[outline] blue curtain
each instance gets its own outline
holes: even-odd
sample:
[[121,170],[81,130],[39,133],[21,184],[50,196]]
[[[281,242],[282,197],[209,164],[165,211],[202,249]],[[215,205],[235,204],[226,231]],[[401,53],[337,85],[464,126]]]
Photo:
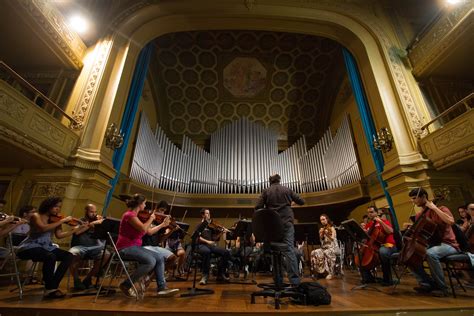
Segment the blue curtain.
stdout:
[[132,81],[120,126],[120,131],[124,136],[124,141],[122,146],[114,151],[113,158],[113,166],[117,173],[114,178],[110,180],[111,187],[108,192],[104,204],[103,215],[105,216],[118,180],[120,176],[120,172],[127,150],[131,134],[143,88],[150,60],[154,47],[153,43],[151,42],[142,49],[139,55],[133,76]]
[[392,221],[395,229],[399,231],[398,221],[393,206],[393,202],[387,189],[387,185],[385,181],[382,177],[382,173],[384,168],[384,160],[381,151],[375,149],[373,142],[373,138],[376,134],[376,130],[375,126],[362,82],[355,59],[347,49],[343,48],[343,54],[347,70],[355,99],[357,104],[363,127],[366,138],[368,142],[373,160],[376,167],[376,171],[379,182],[382,187],[390,209]]

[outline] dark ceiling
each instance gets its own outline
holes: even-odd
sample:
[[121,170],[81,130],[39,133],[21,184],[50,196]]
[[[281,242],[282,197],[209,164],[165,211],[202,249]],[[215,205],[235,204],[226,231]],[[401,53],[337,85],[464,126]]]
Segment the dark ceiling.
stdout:
[[245,117],[279,133],[280,143],[291,143],[304,134],[309,144],[316,142],[328,126],[331,108],[342,80],[346,74],[340,45],[329,39],[299,34],[258,31],[197,31],[166,34],[156,40],[156,58],[151,67],[151,73],[155,78],[155,90],[158,97],[160,124],[173,141],[180,142],[182,135],[186,134],[196,141],[208,138],[211,133],[237,119]]

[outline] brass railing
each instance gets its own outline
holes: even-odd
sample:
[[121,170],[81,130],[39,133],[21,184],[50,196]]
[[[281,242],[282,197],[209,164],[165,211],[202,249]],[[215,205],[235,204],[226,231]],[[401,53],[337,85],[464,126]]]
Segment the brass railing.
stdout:
[[466,112],[470,111],[472,109],[472,105],[468,103],[473,99],[474,99],[474,93],[472,93],[462,99],[449,108],[444,111],[438,115],[430,121],[421,127],[421,131],[427,130],[428,134],[431,131],[427,128],[433,123],[438,121],[444,117],[445,117],[456,109],[460,107],[460,105],[464,105]]
[[74,118],[69,115],[60,107],[32,85],[11,68],[4,62],[0,60],[0,79],[4,81],[14,88],[20,92],[34,103],[44,110],[49,114],[60,121],[64,118],[69,121],[69,126],[77,126],[77,122]]

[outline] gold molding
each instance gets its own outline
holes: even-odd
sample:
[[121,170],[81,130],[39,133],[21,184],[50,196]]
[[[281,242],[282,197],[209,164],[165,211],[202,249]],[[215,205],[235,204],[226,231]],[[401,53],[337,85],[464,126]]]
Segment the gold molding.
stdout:
[[111,41],[104,41],[98,43],[95,49],[95,58],[92,66],[86,80],[85,87],[79,100],[72,112],[72,116],[74,120],[71,124],[71,128],[74,130],[80,130],[84,127],[90,107],[94,103],[94,99],[98,91],[106,63],[107,58],[109,55],[111,47]]
[[438,58],[443,57],[446,51],[459,37],[465,31],[472,26],[472,21],[474,18],[474,5],[472,1],[466,1],[466,3],[462,4],[443,15],[419,41],[410,51],[408,55],[413,66],[414,66],[413,73],[416,76],[421,76],[428,71]]
[[31,151],[40,156],[47,159],[56,165],[61,166],[65,165],[66,159],[48,150],[43,146],[27,138],[4,126],[0,125],[0,136],[4,138],[7,141],[11,143],[15,143],[23,147],[27,147]]
[[40,28],[50,41],[54,43],[56,47],[60,49],[61,53],[66,56],[67,59],[77,70],[83,66],[82,59],[86,50],[86,46],[78,35],[70,29],[57,9],[48,2],[50,1],[36,0],[21,0],[16,2],[27,12],[31,19]]

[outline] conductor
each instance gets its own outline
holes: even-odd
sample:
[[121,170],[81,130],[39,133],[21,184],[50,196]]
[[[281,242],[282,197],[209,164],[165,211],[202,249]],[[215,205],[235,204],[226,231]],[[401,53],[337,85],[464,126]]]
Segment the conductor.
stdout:
[[[291,285],[296,286],[300,284],[300,278],[298,272],[298,264],[294,248],[294,211],[291,209],[292,201],[299,205],[303,205],[305,201],[290,189],[280,184],[281,178],[277,173],[269,177],[270,187],[264,190],[259,198],[255,208],[257,210],[265,207],[265,208],[276,211],[280,216],[284,225],[284,239],[283,241],[287,246],[285,253],[287,260],[287,265],[286,269]],[[278,277],[283,278],[283,275]]]

